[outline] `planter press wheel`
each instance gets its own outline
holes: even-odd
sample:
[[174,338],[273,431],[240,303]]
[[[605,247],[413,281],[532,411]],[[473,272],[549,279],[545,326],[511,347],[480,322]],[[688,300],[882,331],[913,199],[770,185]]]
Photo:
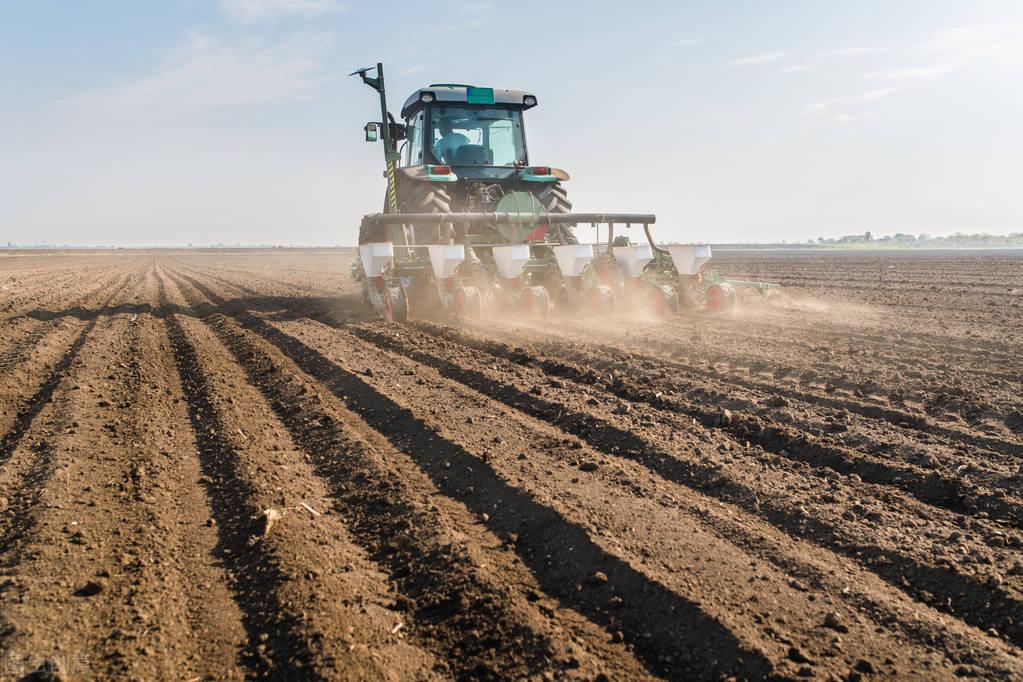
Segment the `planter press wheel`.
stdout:
[[595,285],[587,292],[587,296],[590,312],[595,315],[602,317],[609,317],[613,315],[616,307],[616,300],[614,290],[605,285]]
[[551,305],[549,295],[547,289],[542,286],[534,286],[526,288],[522,292],[522,307],[524,314],[530,318],[537,319],[545,319],[548,317]]
[[482,302],[480,292],[476,287],[459,287],[456,291],[454,297],[456,317],[475,320],[480,319],[482,312]]
[[712,311],[718,312],[729,311],[734,309],[736,305],[736,295],[735,290],[730,284],[714,283],[707,288],[707,308]]
[[383,293],[383,315],[386,320],[390,322],[406,322],[408,318],[408,301],[404,290],[400,287],[390,287]]
[[665,316],[677,313],[679,306],[677,293],[673,287],[666,285],[652,285],[648,292],[648,301],[651,312],[655,315],[660,316]]

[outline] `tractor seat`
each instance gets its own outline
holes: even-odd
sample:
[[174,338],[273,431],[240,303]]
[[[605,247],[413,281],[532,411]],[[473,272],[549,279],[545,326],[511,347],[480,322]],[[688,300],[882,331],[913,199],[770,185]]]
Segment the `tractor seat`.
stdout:
[[451,165],[492,165],[492,152],[482,145],[470,144],[458,146],[452,156]]

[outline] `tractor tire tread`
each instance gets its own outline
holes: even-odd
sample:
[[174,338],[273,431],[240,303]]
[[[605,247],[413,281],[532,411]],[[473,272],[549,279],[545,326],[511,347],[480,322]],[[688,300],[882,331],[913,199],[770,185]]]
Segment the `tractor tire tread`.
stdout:
[[572,202],[568,199],[566,190],[557,182],[546,187],[538,193],[537,198],[550,213],[569,213],[572,209]]

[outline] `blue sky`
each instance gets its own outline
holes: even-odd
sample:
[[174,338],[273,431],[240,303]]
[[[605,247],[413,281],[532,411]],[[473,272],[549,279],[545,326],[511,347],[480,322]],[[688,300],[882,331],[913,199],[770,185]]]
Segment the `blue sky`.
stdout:
[[570,171],[569,193],[579,210],[656,212],[662,238],[691,241],[794,241],[868,230],[883,232],[1023,231],[1023,3],[1013,0],[978,1],[736,2],[361,2],[354,0],[0,0],[0,241],[98,244],[270,243],[329,244],[354,242],[360,214],[380,209],[384,187],[381,148],[362,142],[362,125],[378,116],[373,92],[345,75],[356,67],[384,61],[394,111],[410,91],[429,82],[463,82],[533,90],[541,104],[526,116],[532,160]]

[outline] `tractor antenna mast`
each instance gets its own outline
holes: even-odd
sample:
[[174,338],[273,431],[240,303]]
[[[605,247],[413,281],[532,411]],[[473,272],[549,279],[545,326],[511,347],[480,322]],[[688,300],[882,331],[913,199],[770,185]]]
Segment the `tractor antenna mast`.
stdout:
[[[388,196],[387,213],[397,213],[397,202],[395,180],[395,171],[399,156],[393,136],[390,116],[387,107],[383,64],[378,62],[375,67],[365,67],[352,72],[349,76],[359,75],[362,81],[379,93],[381,109],[381,135],[384,147],[388,188],[387,194]],[[366,73],[375,69],[376,77],[369,77]]]

